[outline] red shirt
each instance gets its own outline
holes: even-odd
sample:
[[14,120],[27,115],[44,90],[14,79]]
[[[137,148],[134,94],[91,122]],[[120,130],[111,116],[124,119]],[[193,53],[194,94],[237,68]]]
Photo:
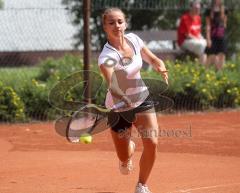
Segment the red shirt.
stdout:
[[178,28],[178,43],[180,47],[186,38],[188,34],[192,34],[190,35],[197,37],[195,38],[199,38],[199,37],[201,33],[201,17],[199,15],[191,16],[188,11],[188,13],[186,13],[181,17],[180,24]]

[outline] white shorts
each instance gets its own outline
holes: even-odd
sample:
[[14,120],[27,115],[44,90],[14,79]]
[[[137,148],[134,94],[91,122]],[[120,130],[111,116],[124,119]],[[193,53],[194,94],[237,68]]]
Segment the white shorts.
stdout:
[[207,43],[205,39],[201,38],[202,39],[186,39],[183,43],[181,47],[184,49],[189,51],[199,56],[200,56],[205,53],[204,52],[207,44]]

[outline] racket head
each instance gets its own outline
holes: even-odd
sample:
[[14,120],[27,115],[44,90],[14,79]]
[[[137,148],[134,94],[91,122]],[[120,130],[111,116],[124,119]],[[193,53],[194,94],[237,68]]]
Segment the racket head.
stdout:
[[[82,132],[76,133],[74,134],[76,134],[74,137],[73,133],[69,132],[69,125],[72,120],[72,116],[68,115],[70,116],[65,116],[61,117],[55,121],[54,125],[56,133],[62,137],[63,137],[72,143],[76,143],[80,140],[78,140]],[[95,124],[92,128],[87,129],[86,132],[87,132],[93,136],[94,135],[102,132],[108,129],[109,128],[108,124],[108,120],[106,116],[98,115],[98,117]],[[71,134],[72,136],[73,138],[71,138]],[[75,139],[74,141],[73,139],[75,137]]]
[[87,133],[91,135],[92,132],[99,118],[99,115],[97,114],[86,112],[80,111],[76,111],[78,112],[74,112],[69,121],[66,129],[66,133],[65,135],[68,141],[72,143],[78,143],[82,134]]

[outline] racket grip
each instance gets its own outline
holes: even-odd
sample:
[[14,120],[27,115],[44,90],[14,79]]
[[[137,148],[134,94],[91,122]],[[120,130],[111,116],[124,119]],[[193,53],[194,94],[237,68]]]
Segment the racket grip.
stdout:
[[125,106],[125,102],[121,101],[123,102],[120,102],[114,105],[112,109],[112,110],[116,110]]

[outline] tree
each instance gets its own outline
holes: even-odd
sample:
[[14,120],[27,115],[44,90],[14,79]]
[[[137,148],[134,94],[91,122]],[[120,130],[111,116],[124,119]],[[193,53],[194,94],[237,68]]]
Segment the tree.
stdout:
[[240,10],[238,9],[236,10],[230,10],[228,16],[227,32],[228,48],[228,54],[229,56],[233,54],[233,53],[240,52],[239,45],[238,45],[240,41],[240,33],[239,29],[240,23]]
[[0,9],[4,8],[3,7],[3,2],[4,1],[0,0]]
[[[149,4],[149,1],[143,0],[133,1],[135,2],[123,0],[119,1],[113,0],[92,0],[92,7],[93,7],[91,15],[91,30],[93,38],[92,37],[93,42],[93,46],[97,48],[101,48],[105,42],[105,37],[104,33],[102,29],[101,20],[101,14],[104,8],[114,6],[122,7],[123,10],[126,14],[128,19],[129,25],[128,31],[129,30],[156,29],[172,29],[176,28],[175,23],[176,23],[176,19],[183,11],[173,12],[169,12],[168,10],[160,9],[161,6],[164,6],[164,2],[169,7],[169,1],[163,0],[159,2],[163,4],[158,5],[159,9],[154,9],[150,7],[147,11],[145,8],[147,6],[154,6],[151,4]],[[83,38],[83,32],[81,26],[83,26],[83,10],[82,12],[83,6],[83,2],[80,0],[62,0],[62,2],[66,7],[69,11],[69,12],[73,17],[73,25],[80,26],[78,33],[74,37],[76,40],[76,48],[82,42]],[[180,0],[173,0],[177,2]]]
[[[101,23],[101,14],[103,10],[108,7],[119,7],[126,13],[128,20],[129,25],[127,30],[131,30],[166,29],[176,29],[176,22],[178,18],[182,15],[182,13],[188,9],[189,0],[136,0],[92,0],[91,26],[92,40],[93,47],[100,49],[106,41],[105,38]],[[82,0],[62,0],[62,2],[66,7],[69,11],[69,12],[73,17],[73,24],[79,26],[79,32],[73,37],[77,40],[75,46],[77,46],[83,42],[83,31],[81,27],[83,24],[83,10],[82,12],[83,6]],[[230,11],[229,18],[229,24],[228,29],[229,37],[231,48],[232,54],[236,49],[236,42],[240,42],[240,37],[239,32],[236,28],[240,23],[240,19],[239,8],[234,11]],[[237,0],[228,0],[226,3],[229,8],[231,8],[239,4]],[[202,0],[203,8],[204,8],[209,4],[209,0]]]

